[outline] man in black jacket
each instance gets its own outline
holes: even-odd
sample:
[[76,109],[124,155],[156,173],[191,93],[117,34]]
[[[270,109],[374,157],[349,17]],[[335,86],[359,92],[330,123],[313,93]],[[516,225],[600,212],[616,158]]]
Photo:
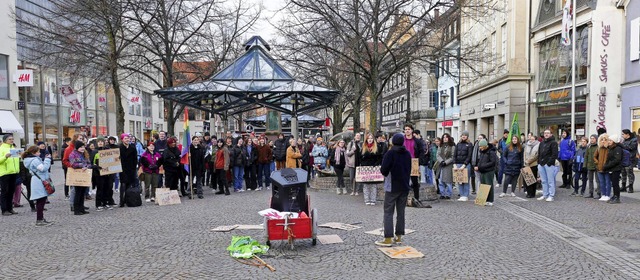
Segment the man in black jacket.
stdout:
[[[468,139],[469,135],[468,131],[463,131],[460,140],[456,146],[455,150],[454,159],[454,165],[456,169],[465,169],[467,172],[467,178],[469,178],[470,169],[471,167],[470,163],[472,158],[473,150],[473,144],[470,143]],[[457,201],[468,201],[470,186],[468,182],[459,184],[458,185],[460,197]]]
[[278,138],[275,142],[273,153],[276,163],[276,170],[281,170],[279,169],[285,168],[286,158],[286,151],[288,147],[288,141],[289,140],[285,139],[284,134],[280,133],[278,136]]
[[556,190],[556,176],[558,172],[558,168],[555,164],[558,157],[558,145],[553,135],[549,129],[544,131],[544,140],[539,144],[538,163],[538,168],[539,176],[541,180],[543,188],[543,195],[537,200],[545,200],[548,202],[553,202]]
[[242,185],[243,183],[244,171],[247,161],[247,154],[243,139],[238,139],[237,143],[230,151],[230,166],[232,166],[234,179],[233,182],[234,188],[234,192],[243,192]]
[[[633,187],[635,179],[634,173],[633,169],[637,164],[638,143],[636,135],[628,129],[623,129],[622,134],[623,142],[621,143],[621,147],[629,152],[630,156],[630,162],[631,164],[627,167],[623,167],[621,171],[621,192],[628,191],[629,193],[633,193]],[[627,185],[626,183],[630,183]]]
[[[414,130],[412,124],[405,124],[404,129],[404,134],[405,136],[403,145],[410,154],[411,158],[415,158],[419,159],[419,156],[425,152],[425,145],[422,139],[415,138],[413,135]],[[413,190],[414,197],[419,201],[419,191],[420,189],[419,176],[411,176],[411,186]]]
[[190,161],[189,170],[191,173],[191,180],[195,181],[195,185],[192,181],[192,187],[195,187],[196,193],[199,199],[203,199],[203,194],[202,187],[204,179],[204,174],[205,166],[204,162],[206,147],[203,147],[200,143],[200,138],[197,136],[193,136],[191,146],[189,147],[190,151]]
[[130,145],[129,134],[123,133],[121,136],[121,143],[119,147],[120,151],[120,156],[122,168],[123,172],[119,173],[120,185],[120,207],[124,207],[125,198],[125,194],[128,188],[132,188],[138,186],[137,169],[138,162],[137,151],[134,145]]

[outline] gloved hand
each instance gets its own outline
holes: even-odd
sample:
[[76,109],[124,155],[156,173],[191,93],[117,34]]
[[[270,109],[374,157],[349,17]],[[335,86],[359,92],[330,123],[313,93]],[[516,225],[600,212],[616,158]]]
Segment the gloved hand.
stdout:
[[91,165],[92,166],[89,168],[93,169],[100,170],[103,168],[98,165]]
[[441,161],[441,165],[440,163],[441,166],[446,166],[446,162],[445,161]]
[[149,169],[156,169],[157,167],[157,165],[151,165],[150,164]]

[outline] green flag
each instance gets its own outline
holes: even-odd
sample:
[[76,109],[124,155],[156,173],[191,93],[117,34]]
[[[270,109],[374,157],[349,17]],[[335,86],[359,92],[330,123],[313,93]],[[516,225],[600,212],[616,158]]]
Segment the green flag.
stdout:
[[510,129],[510,131],[506,143],[509,144],[511,143],[512,136],[518,136],[519,138],[520,133],[519,128],[517,112],[516,114],[515,112],[514,116]]

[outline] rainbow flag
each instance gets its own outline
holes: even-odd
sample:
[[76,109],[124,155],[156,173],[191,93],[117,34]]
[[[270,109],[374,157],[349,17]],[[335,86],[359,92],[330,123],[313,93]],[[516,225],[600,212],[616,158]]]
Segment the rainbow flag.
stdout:
[[189,156],[191,141],[189,123],[189,118],[188,109],[189,108],[185,107],[184,112],[184,131],[182,145],[181,158],[180,163],[184,165],[185,170],[188,172],[190,171],[189,166]]

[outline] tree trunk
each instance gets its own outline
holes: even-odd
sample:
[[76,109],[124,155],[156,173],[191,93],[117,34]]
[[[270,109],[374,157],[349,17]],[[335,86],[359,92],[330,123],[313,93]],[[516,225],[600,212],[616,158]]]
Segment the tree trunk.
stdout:
[[335,104],[337,105],[333,105],[333,119],[332,126],[334,135],[335,134],[342,132],[344,128],[343,125],[343,121],[342,117],[343,111],[343,107],[339,104]]
[[122,103],[122,95],[119,81],[118,77],[117,68],[112,66],[111,72],[111,76],[112,84],[114,90],[116,110],[116,135],[119,135],[125,132],[124,128],[125,124],[125,112]]
[[169,108],[166,110],[167,114],[164,119],[167,121],[167,130],[166,132],[171,135],[175,135],[175,128],[174,107],[175,105],[173,101],[169,100],[164,102],[165,108]]
[[379,124],[378,121],[377,107],[378,103],[377,90],[378,90],[377,83],[373,81],[369,83],[370,98],[369,109],[369,115],[370,121],[369,130],[373,132],[380,130]]

